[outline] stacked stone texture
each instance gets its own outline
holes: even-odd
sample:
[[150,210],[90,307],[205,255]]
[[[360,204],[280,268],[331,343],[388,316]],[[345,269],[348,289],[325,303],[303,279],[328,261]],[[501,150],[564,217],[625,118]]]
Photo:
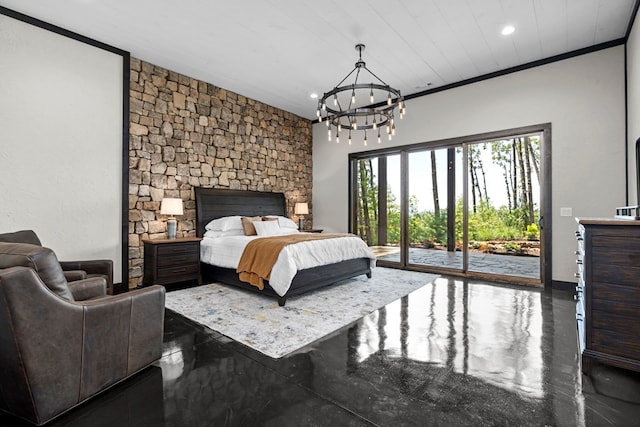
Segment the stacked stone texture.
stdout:
[[166,238],[166,218],[160,214],[161,200],[165,197],[180,197],[184,204],[184,215],[178,218],[178,236],[196,236],[194,186],[285,193],[288,203],[289,216],[293,215],[294,203],[300,201],[310,202],[312,189],[312,133],[310,121],[295,115],[204,82],[190,78],[132,57],[130,75],[129,201],[129,288],[141,285],[143,273],[143,250],[142,239]]

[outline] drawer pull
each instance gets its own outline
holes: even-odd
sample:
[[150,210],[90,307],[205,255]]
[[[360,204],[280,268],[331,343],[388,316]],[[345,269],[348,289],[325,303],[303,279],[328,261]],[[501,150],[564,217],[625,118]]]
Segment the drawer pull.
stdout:
[[580,273],[574,273],[574,277],[576,278],[580,278],[581,277]]

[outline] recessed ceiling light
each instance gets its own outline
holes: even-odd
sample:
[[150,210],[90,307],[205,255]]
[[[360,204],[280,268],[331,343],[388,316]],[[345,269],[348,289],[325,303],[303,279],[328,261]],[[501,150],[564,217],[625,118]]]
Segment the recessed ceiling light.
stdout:
[[316,93],[311,93],[310,96],[310,98],[315,99],[319,98],[318,97],[318,94]]
[[512,34],[515,30],[515,27],[512,25],[507,25],[502,29],[501,34],[505,36],[508,35]]

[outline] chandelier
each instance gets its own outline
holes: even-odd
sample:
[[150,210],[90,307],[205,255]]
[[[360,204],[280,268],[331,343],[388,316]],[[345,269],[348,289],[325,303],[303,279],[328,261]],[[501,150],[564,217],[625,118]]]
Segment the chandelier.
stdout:
[[[377,142],[381,143],[381,132],[386,133],[390,141],[395,133],[395,114],[397,109],[399,113],[399,118],[402,119],[406,111],[404,100],[399,90],[390,86],[368,69],[362,58],[362,52],[365,48],[365,44],[357,44],[355,48],[360,56],[353,70],[329,92],[324,93],[323,97],[319,100],[317,114],[319,122],[325,121],[328,128],[328,140],[332,141],[332,133],[335,132],[336,143],[340,142],[339,138],[342,130],[348,130],[348,141],[351,145],[351,132],[360,130],[364,130],[364,145],[367,145],[367,130],[377,134]],[[369,83],[358,83],[362,71],[368,72],[373,81]],[[355,79],[352,84],[345,83],[355,72]]]

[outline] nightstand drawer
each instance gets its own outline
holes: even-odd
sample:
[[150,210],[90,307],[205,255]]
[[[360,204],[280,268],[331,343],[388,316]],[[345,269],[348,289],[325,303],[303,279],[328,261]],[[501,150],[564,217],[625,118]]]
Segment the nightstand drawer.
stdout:
[[187,278],[183,280],[188,280],[195,275],[199,274],[199,265],[192,263],[163,268],[158,268],[157,273],[157,281],[161,282],[166,280],[170,280],[181,281],[180,279],[186,276]]
[[158,250],[157,265],[158,268],[162,268],[174,266],[179,266],[187,264],[196,264],[199,260],[199,252],[194,252],[190,253],[186,252],[179,252],[176,254],[163,254]]
[[199,245],[191,243],[178,243],[174,244],[161,245],[157,248],[157,252],[159,257],[164,257],[187,256],[199,256]]

